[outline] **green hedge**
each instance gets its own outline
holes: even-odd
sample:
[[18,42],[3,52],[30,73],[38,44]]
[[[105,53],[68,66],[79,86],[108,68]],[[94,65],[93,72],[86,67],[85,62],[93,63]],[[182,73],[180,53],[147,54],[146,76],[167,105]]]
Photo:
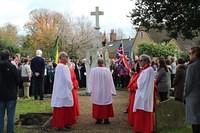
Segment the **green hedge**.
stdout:
[[141,43],[143,44],[139,45],[138,49],[139,55],[143,54],[147,54],[153,57],[164,57],[173,56],[180,57],[180,54],[181,52],[175,44],[165,43],[151,43],[145,42],[147,43]]

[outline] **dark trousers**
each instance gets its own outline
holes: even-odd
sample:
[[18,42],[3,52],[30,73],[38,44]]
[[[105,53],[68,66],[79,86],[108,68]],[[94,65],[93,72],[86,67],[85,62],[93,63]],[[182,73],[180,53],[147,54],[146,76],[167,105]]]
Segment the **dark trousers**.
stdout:
[[9,101],[0,101],[0,133],[4,133],[4,124],[5,110],[7,113],[7,133],[14,133],[14,120],[16,105],[16,100],[13,100]]
[[192,125],[192,127],[193,133],[200,133],[200,125]]
[[159,92],[160,101],[164,101],[168,99],[168,92]]
[[40,78],[33,77],[33,85],[32,83],[33,87],[34,96],[35,100],[37,100],[39,95],[41,101],[42,99],[43,101],[44,87],[44,77]]

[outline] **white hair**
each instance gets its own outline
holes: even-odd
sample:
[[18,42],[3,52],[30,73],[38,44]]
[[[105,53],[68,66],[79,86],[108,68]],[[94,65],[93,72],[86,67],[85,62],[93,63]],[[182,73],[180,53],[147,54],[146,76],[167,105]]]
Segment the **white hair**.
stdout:
[[68,58],[68,54],[65,52],[60,52],[59,55],[59,59],[61,59],[65,57]]
[[38,49],[37,51],[36,49],[36,56],[42,56],[42,50]]
[[151,57],[150,56],[146,54],[142,54],[141,56],[140,54],[140,59],[144,59],[146,62],[151,63]]

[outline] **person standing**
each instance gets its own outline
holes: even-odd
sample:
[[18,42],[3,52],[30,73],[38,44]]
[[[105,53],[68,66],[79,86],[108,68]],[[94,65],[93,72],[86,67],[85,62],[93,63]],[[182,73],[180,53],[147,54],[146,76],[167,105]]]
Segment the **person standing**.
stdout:
[[157,72],[156,83],[158,88],[159,98],[160,96],[160,101],[164,101],[168,99],[169,91],[171,87],[171,74],[169,68],[167,66],[164,58],[160,58],[159,61],[159,67]]
[[178,60],[178,64],[177,68],[176,73],[173,84],[174,84],[174,92],[175,100],[182,102],[183,102],[184,87],[185,81],[186,69],[186,65],[183,63],[185,63],[183,59],[181,58],[179,59]]
[[137,87],[135,95],[135,99],[133,107],[134,117],[134,123],[133,130],[137,133],[151,133],[153,132],[154,122],[154,115],[153,111],[154,103],[154,82],[155,74],[154,69],[150,66],[151,60],[149,56],[144,54],[140,56],[140,66],[142,66],[142,69],[140,74],[137,80]]
[[78,116],[80,115],[79,107],[78,92],[79,85],[78,81],[76,77],[75,70],[75,64],[74,64],[71,62],[70,62],[67,64],[70,70],[71,79],[73,84],[72,94],[73,96],[74,104],[73,108],[74,106],[75,115]]
[[33,75],[32,73],[33,78],[32,78],[34,95],[35,100],[39,99],[38,98],[39,95],[41,101],[42,99],[43,101],[44,85],[44,79],[45,65],[45,61],[42,57],[42,52],[41,50],[37,50],[36,52],[36,56],[31,60],[31,68]]
[[172,61],[171,66],[172,70],[171,77],[171,83],[172,87],[174,87],[173,84],[174,79],[176,72],[176,61],[174,56],[172,59],[171,57],[171,63]]
[[110,124],[109,118],[114,116],[113,108],[112,103],[112,95],[116,95],[116,92],[115,87],[113,81],[112,74],[109,69],[103,66],[104,62],[103,59],[98,59],[98,67],[92,68],[89,76],[88,89],[88,93],[92,94],[91,95],[92,105],[92,115],[95,120],[96,118],[96,124],[102,124],[100,123],[104,122],[104,124]]
[[25,98],[29,98],[29,91],[30,87],[31,75],[31,68],[30,67],[28,58],[25,58],[24,60],[24,64],[22,66],[21,75],[23,83],[24,91],[24,96]]
[[19,77],[17,69],[9,60],[9,51],[5,50],[3,50],[0,55],[1,56],[0,65],[0,133],[3,133],[4,131],[4,124],[5,110],[7,113],[7,133],[14,133],[14,119],[16,106],[17,92],[17,86],[19,82]]
[[51,123],[52,127],[57,129],[60,130],[69,130],[71,125],[75,124],[76,123],[74,107],[73,108],[74,104],[73,96],[72,94],[73,84],[71,80],[70,70],[66,64],[68,63],[68,57],[67,53],[63,52],[62,51],[59,55],[59,63],[56,68],[55,72],[55,76],[54,81],[53,90],[51,102],[51,106],[53,107],[53,117]]
[[82,62],[79,63],[80,70],[81,78],[81,86],[79,87],[84,88],[86,87],[86,70],[85,61],[83,58]]
[[186,123],[191,124],[192,126],[193,133],[200,133],[200,81],[200,70],[199,72],[200,64],[200,47],[192,47],[189,53],[190,59],[190,63],[188,66],[186,74],[185,87],[185,96],[184,94],[185,99],[186,117]]
[[133,107],[135,98],[135,94],[137,87],[137,82],[140,72],[140,67],[139,63],[137,63],[135,71],[131,78],[129,83],[127,87],[130,93],[129,96],[129,102],[127,111],[128,113],[128,123],[133,126],[134,126],[134,116]]

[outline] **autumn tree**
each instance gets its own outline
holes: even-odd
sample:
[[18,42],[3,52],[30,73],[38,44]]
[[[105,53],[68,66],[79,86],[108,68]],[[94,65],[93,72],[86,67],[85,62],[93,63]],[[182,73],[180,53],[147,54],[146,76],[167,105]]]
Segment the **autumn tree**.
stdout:
[[97,36],[96,35],[95,29],[93,28],[91,23],[87,18],[82,16],[83,17],[80,17],[75,20],[74,21],[72,27],[73,25],[73,31],[70,38],[68,39],[69,43],[68,43],[71,50],[71,51],[75,51],[74,50],[79,53],[79,57],[83,57],[86,56],[86,53],[88,49],[92,47],[95,42]]
[[55,40],[59,33],[62,27],[61,27],[64,20],[63,15],[57,12],[45,9],[36,9],[32,11],[31,11],[29,15],[30,19],[25,25],[25,29],[27,29],[28,33],[29,34],[31,35],[34,41],[34,42],[33,48],[35,49],[39,49],[37,48],[43,49],[43,50],[47,56],[50,50],[54,45]]
[[16,26],[15,26],[11,24],[7,24],[4,26],[0,27],[0,41],[5,43],[12,44],[16,44],[17,36],[17,30]]
[[137,0],[136,5],[136,7],[131,11],[130,16],[132,21],[134,25],[141,25],[149,29],[151,28],[164,29],[168,30],[171,36],[174,37],[181,37],[190,39],[195,37],[199,35],[200,33],[200,1],[198,0]]
[[[31,44],[34,50],[35,49],[39,48],[44,50],[42,51],[45,51],[45,55],[48,56],[51,50],[55,45],[55,41],[58,36],[59,38],[59,51],[67,51],[70,55],[78,57],[84,57],[86,52],[89,47],[90,49],[96,37],[95,35],[95,31],[91,23],[87,18],[83,17],[82,17],[75,19],[69,16],[70,15],[65,15],[65,16],[57,12],[48,10],[49,9],[37,9],[30,12],[30,20],[25,25],[25,29],[27,29],[29,36],[26,41],[30,41],[30,36],[34,42],[32,43]],[[25,43],[28,44],[29,46],[29,43]]]

